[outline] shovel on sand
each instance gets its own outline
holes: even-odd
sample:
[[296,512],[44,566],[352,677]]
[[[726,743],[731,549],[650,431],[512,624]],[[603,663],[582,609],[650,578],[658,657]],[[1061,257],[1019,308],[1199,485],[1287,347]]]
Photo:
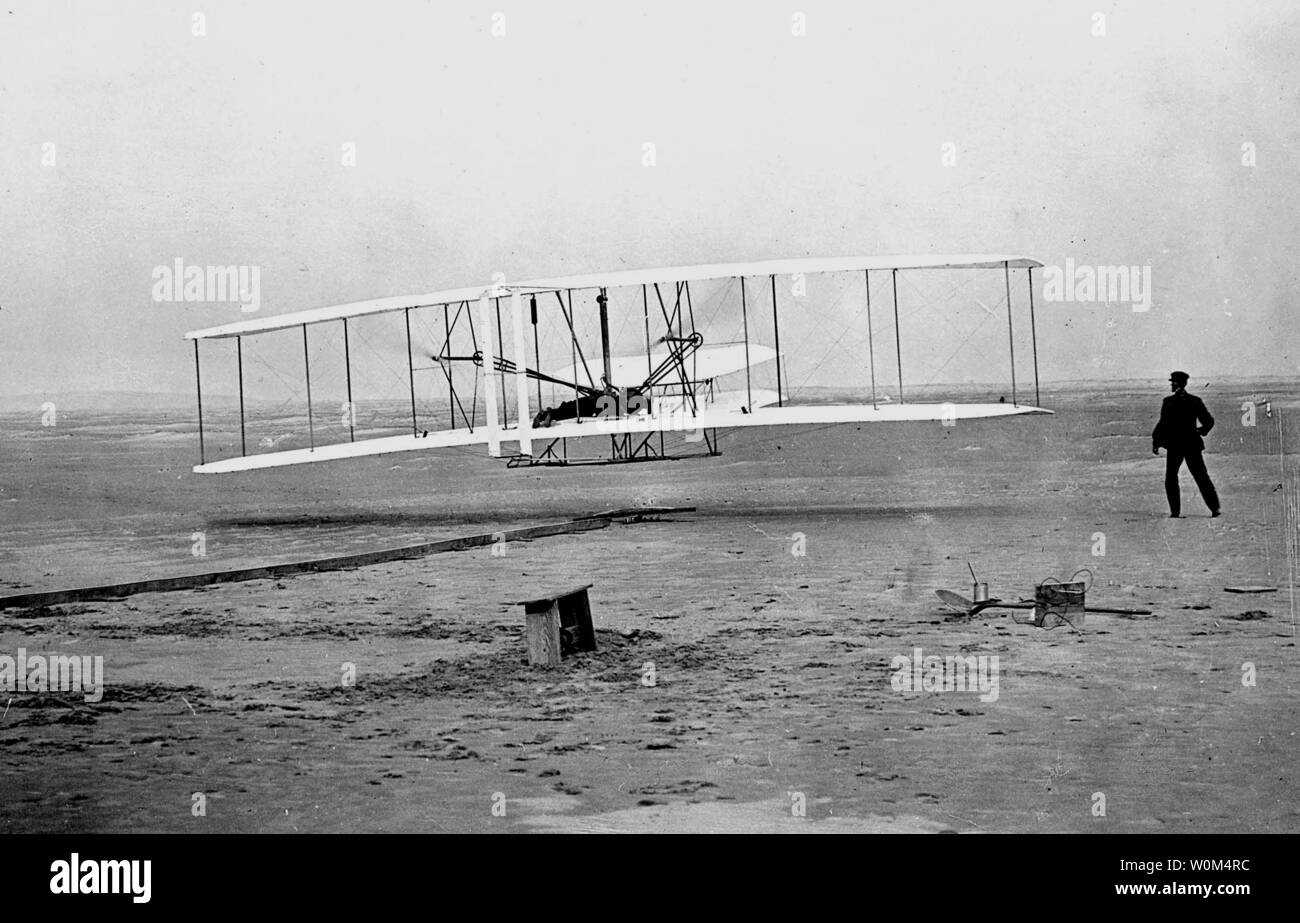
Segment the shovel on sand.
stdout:
[[935,593],[947,606],[969,618],[977,614],[986,608],[1000,604],[1001,600],[996,597],[978,601],[969,600],[957,593],[942,589],[936,589]]
[[969,561],[967,563],[972,577],[974,598],[969,600],[957,593],[940,589],[935,591],[939,598],[949,607],[969,618],[986,608],[999,604],[1001,600],[997,598],[988,598],[988,584],[979,580]]
[[[978,580],[971,564],[967,562],[973,580],[974,600],[968,599],[957,593],[942,589],[936,589],[935,593],[945,605],[968,618],[972,617],[987,608],[994,607],[1013,609],[1037,609],[1045,607],[1043,600],[1036,598],[1032,600],[1023,599],[1018,602],[1003,603],[999,598],[988,598],[988,584]],[[1078,593],[1078,612],[1095,612],[1130,616],[1141,615],[1148,616],[1154,614],[1148,609],[1083,606],[1083,584],[1062,584],[1058,581],[1048,581],[1038,587],[1039,595],[1046,585],[1050,592],[1059,592],[1067,587],[1081,589],[1068,591]],[[1051,613],[1057,615],[1058,623],[1065,622],[1078,629],[1073,621],[1058,613]],[[1040,619],[1020,623],[1040,625]],[[1072,581],[1086,571],[1079,571],[1072,577]]]

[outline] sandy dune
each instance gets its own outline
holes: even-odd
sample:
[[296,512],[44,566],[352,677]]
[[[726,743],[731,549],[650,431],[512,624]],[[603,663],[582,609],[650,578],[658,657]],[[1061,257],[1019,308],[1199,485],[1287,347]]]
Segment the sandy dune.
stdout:
[[[1283,515],[1291,462],[1281,463],[1275,418],[1244,428],[1235,409],[1258,385],[1204,394],[1219,419],[1207,459],[1227,513],[1211,521],[1185,475],[1184,520],[1165,519],[1162,472],[1148,441],[1161,393],[1069,389],[1043,395],[1056,417],[925,426],[848,427],[726,436],[721,458],[592,470],[515,471],[463,454],[378,460],[217,480],[189,475],[194,446],[169,432],[177,420],[71,420],[52,433],[23,416],[0,417],[0,585],[10,589],[62,586],[352,550],[650,503],[696,506],[698,513],[564,537],[339,572],[0,614],[0,651],[103,655],[107,689],[93,706],[67,694],[9,694],[0,728],[0,829],[94,831],[1249,831],[1292,832],[1300,827],[1295,630]],[[969,590],[968,560],[1004,599],[1031,595],[1035,581],[1091,569],[1090,603],[1152,609],[1151,617],[1089,614],[1083,633],[1017,624],[1027,613],[992,609],[967,622],[940,606],[933,589]],[[519,598],[589,581],[599,648],[550,671],[526,666]],[[890,662],[921,648],[926,655],[998,657],[997,700],[966,691],[896,691]],[[1300,423],[1295,394],[1273,393],[1275,412]],[[1227,594],[1237,583],[1279,586],[1271,595]],[[205,533],[207,559],[191,555],[193,531]],[[192,814],[194,792],[206,794],[206,817]]]

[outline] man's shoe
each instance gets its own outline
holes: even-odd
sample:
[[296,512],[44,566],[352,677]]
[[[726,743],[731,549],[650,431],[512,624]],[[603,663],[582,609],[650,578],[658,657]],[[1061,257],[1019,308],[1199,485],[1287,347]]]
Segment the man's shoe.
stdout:
[[1221,511],[1218,508],[1211,511],[1211,518],[1218,517],[1221,515]]

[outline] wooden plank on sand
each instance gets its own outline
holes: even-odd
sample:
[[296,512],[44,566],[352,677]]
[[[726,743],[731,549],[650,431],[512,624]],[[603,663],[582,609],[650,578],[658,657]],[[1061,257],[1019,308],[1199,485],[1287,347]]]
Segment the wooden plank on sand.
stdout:
[[230,570],[173,576],[105,585],[26,593],[0,597],[0,609],[57,605],[66,603],[117,599],[142,593],[178,591],[223,583],[278,578],[306,573],[343,570],[440,553],[465,550],[497,543],[503,534],[506,541],[527,541],[544,537],[602,529],[610,524],[611,519],[587,517],[563,522],[461,537],[373,551]]

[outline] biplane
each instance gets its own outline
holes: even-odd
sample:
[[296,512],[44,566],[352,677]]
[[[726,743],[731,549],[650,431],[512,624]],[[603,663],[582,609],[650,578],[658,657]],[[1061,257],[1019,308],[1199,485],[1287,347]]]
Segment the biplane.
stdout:
[[[200,443],[199,473],[222,473],[394,453],[479,447],[513,467],[664,460],[684,456],[664,446],[665,433],[716,456],[719,429],[957,420],[1048,413],[1040,405],[1032,271],[1043,264],[1022,255],[951,256],[807,258],[590,274],[512,283],[500,277],[489,284],[346,304],[235,322],[185,334],[194,344]],[[1005,299],[1006,340],[975,355],[979,367],[994,367],[1005,354],[1010,372],[1010,400],[933,400],[933,388],[905,389],[899,284],[921,272],[992,272]],[[305,409],[306,433],[263,438],[249,450],[245,363],[247,342],[279,335],[293,338],[280,349],[302,373],[302,394],[277,370]],[[205,442],[201,341],[233,341],[239,412],[238,455],[210,460]],[[383,320],[390,328],[368,344],[376,358],[389,363],[403,352],[403,404],[409,404],[408,418],[364,425],[356,412],[366,399],[353,393],[360,328]],[[827,351],[841,348],[846,354],[836,368],[837,399],[802,399],[781,346],[783,331],[789,339],[792,310],[805,339],[832,336],[832,315],[846,326]],[[1023,402],[1017,381],[1012,273],[1023,270],[1027,282],[1034,402]],[[343,415],[321,411],[321,363],[334,365]],[[834,308],[799,290],[809,277],[833,277],[839,286]],[[953,315],[931,312],[919,334],[926,359],[939,359],[932,334]],[[877,344],[880,323],[873,322],[873,287],[878,315],[892,316],[893,343]],[[981,312],[971,322],[975,330],[1002,315],[977,298]],[[589,447],[594,437],[608,453],[571,450],[571,443]],[[867,334],[843,343],[860,317]],[[897,377],[877,372],[882,360]]]

